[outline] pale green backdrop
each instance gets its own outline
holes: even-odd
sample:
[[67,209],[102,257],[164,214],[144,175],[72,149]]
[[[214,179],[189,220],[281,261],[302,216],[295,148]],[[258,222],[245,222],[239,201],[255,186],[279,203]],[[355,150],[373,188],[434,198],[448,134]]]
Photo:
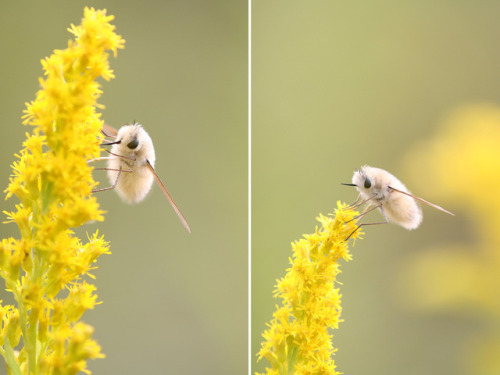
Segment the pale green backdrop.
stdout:
[[[63,0],[13,2],[2,0],[0,7],[0,110],[3,145],[0,149],[0,189],[6,188],[14,153],[20,150],[26,128],[20,124],[25,101],[33,100],[42,73],[40,60],[56,49],[64,49],[72,36],[66,29],[71,25],[80,23],[85,5],[106,9],[115,16],[117,31],[126,41],[126,46],[111,63],[117,78],[104,84],[100,103],[104,104],[103,119],[117,127],[135,120],[142,123],[154,140],[157,158],[156,169],[191,225],[192,235],[187,233],[159,189],[155,187],[145,201],[137,205],[125,205],[114,192],[100,193],[99,202],[107,212],[105,223],[89,225],[80,232],[99,230],[111,244],[112,255],[101,256],[96,273],[99,300],[103,303],[83,316],[83,320],[95,327],[95,336],[107,358],[89,362],[89,368],[96,374],[239,374],[247,372],[248,335],[247,250],[247,60],[247,1],[71,1]],[[0,236],[19,236],[15,225],[0,225]],[[10,210],[17,201],[13,198],[6,202],[1,198],[0,210]],[[0,298],[10,302],[2,282]],[[4,361],[0,360],[0,374],[5,374]]]
[[[403,168],[404,154],[418,142],[432,137],[438,125],[448,112],[461,105],[479,102],[500,103],[500,1],[337,1],[253,0],[252,5],[252,114],[253,118],[252,223],[252,362],[255,370],[263,371],[265,361],[255,365],[255,354],[260,347],[261,335],[277,301],[272,296],[276,279],[284,275],[291,252],[290,242],[314,231],[316,215],[332,212],[338,199],[351,203],[357,197],[353,188],[341,186],[340,182],[350,182],[353,170],[366,163],[392,171],[412,189],[410,172]],[[401,275],[413,255],[430,246],[472,242],[470,228],[466,226],[468,216],[453,206],[447,208],[458,213],[455,218],[424,206],[424,222],[417,231],[409,232],[395,225],[367,227],[365,238],[352,249],[354,260],[349,263],[342,262],[341,289],[343,296],[343,322],[334,334],[333,345],[339,349],[335,356],[339,371],[352,375],[419,375],[423,374],[464,375],[463,361],[471,354],[462,346],[481,331],[481,323],[466,316],[420,314],[406,308],[399,296],[403,293]],[[477,181],[478,189],[494,189],[485,182]],[[426,179],[425,171],[420,171],[420,179]],[[374,212],[372,219],[378,221],[380,216]],[[464,173],[457,165],[456,173]]]

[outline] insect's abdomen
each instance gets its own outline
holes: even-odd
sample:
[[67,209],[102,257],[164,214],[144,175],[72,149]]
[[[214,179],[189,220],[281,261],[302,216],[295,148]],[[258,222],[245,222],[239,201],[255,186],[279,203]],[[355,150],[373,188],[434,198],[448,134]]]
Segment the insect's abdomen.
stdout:
[[392,192],[390,198],[390,204],[385,204],[383,207],[390,221],[403,227],[408,230],[416,229],[422,222],[423,215],[420,207],[413,198],[396,192]]
[[[138,203],[144,199],[149,192],[152,186],[154,178],[152,174],[145,165],[141,166],[136,164],[132,168],[122,163],[121,169],[123,169],[117,182],[116,189],[120,197],[127,203]],[[116,181],[117,171],[108,171],[108,175],[109,179],[112,184]],[[115,166],[111,166],[110,162],[110,168],[115,169],[119,169],[121,163],[117,162]],[[132,170],[132,172],[127,172],[127,170]]]

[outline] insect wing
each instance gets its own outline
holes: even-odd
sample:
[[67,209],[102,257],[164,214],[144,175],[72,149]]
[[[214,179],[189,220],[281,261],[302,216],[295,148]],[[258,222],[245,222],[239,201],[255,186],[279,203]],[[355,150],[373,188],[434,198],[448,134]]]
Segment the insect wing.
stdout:
[[180,220],[189,233],[191,233],[191,230],[186,220],[177,206],[168,192],[166,188],[152,166],[148,160],[146,160],[147,162],[146,164],[149,168],[156,180],[156,181],[169,201],[174,210],[178,216]]
[[106,137],[115,138],[116,138],[117,134],[118,134],[118,130],[117,130],[109,125],[108,125],[104,123],[103,125],[102,132]]
[[413,195],[407,192],[389,186],[390,189],[397,192],[404,194],[413,198],[429,205],[437,209],[453,216],[455,216],[456,215],[449,211],[437,205],[427,201],[419,197]]

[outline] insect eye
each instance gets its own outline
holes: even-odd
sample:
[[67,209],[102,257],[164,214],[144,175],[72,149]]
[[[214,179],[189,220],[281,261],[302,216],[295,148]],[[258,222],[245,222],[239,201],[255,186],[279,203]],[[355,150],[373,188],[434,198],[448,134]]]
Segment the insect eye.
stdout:
[[365,177],[364,186],[364,187],[368,189],[369,188],[371,187],[371,183],[370,179],[366,178]]
[[131,149],[135,149],[139,144],[139,142],[137,138],[134,138],[131,142],[127,144],[127,147]]

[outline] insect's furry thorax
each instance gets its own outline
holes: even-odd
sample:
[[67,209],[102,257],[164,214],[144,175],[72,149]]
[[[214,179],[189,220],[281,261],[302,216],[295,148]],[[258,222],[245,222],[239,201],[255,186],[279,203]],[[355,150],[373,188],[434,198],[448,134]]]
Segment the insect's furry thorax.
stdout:
[[[135,164],[144,165],[147,159],[153,167],[154,166],[155,160],[155,154],[152,140],[148,133],[143,128],[140,124],[135,123],[130,125],[126,125],[121,128],[118,133],[117,138],[120,142],[115,148],[117,154],[127,157],[127,159],[122,158],[121,161],[132,168]],[[132,145],[136,147],[131,148]]]
[[383,182],[376,173],[372,173],[373,167],[363,166],[358,170],[354,173],[352,181],[356,186],[356,188],[363,198],[366,199],[373,198],[379,201],[384,201],[387,197],[388,188],[388,184]]

